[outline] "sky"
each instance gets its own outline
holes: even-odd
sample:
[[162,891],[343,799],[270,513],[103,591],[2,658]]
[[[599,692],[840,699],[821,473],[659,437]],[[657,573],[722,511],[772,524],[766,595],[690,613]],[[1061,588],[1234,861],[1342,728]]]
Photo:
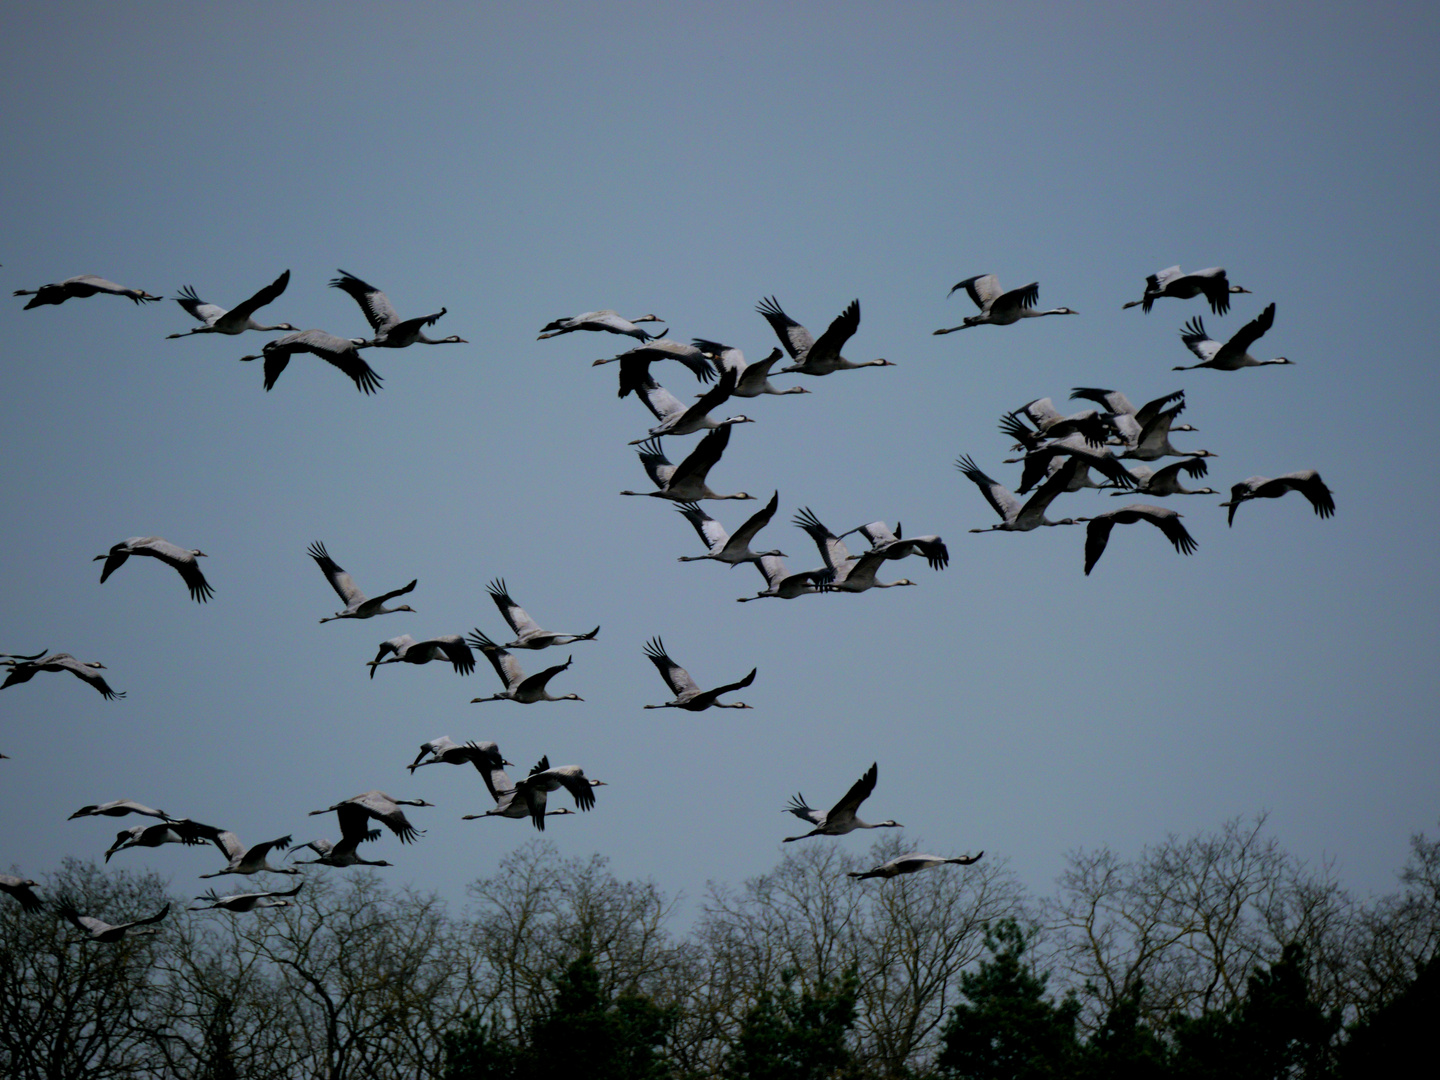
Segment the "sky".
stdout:
[[[78,806],[126,797],[260,840],[339,835],[310,811],[373,788],[436,804],[410,812],[422,840],[369,845],[391,882],[434,890],[453,903],[534,832],[524,821],[460,821],[492,804],[469,768],[404,769],[427,738],[493,739],[521,773],[543,755],[607,781],[591,814],[552,820],[545,834],[566,855],[606,854],[620,878],[652,878],[695,913],[710,881],[736,883],[772,868],[799,823],[781,812],[794,792],[825,809],[875,761],[880,780],[862,815],[900,821],[915,849],[1002,859],[1036,894],[1050,893],[1068,852],[1107,845],[1123,853],[1262,812],[1282,845],[1364,897],[1391,890],[1411,834],[1437,826],[1437,470],[1431,255],[1438,230],[1434,5],[1252,5],[692,4],[44,6],[15,11],[5,42],[2,288],[13,291],[88,272],[171,298],[185,285],[228,308],[289,269],[290,286],[259,318],[364,337],[360,310],[328,282],[340,267],[384,289],[403,316],[448,310],[430,333],[470,343],[366,352],[385,384],[372,398],[316,357],[298,356],[268,394],[253,354],[269,335],[165,337],[195,325],[172,300],[140,308],[109,295],[26,311],[8,293],[0,432],[7,467],[0,652],[64,651],[104,663],[120,702],[57,674],[0,693],[0,814],[10,823],[0,863],[35,877],[69,857],[98,858],[127,819],[66,820]],[[634,343],[608,334],[535,339],[549,320],[597,308],[661,315],[672,339],[714,338],[761,359],[777,342],[754,306],[769,295],[817,334],[856,297],[863,320],[845,355],[896,364],[800,380],[812,394],[750,401],[710,484],[781,501],[759,541],[804,570],[820,558],[790,519],[804,506],[837,532],[878,518],[946,538],[951,565],[886,564],[919,587],[737,605],[763,585],[755,569],[676,561],[703,549],[669,503],[616,494],[648,485],[631,447],[655,421],[594,362]],[[1137,403],[1185,389],[1183,447],[1215,452],[1204,487],[1313,467],[1335,493],[1336,517],[1321,521],[1299,495],[1244,505],[1228,529],[1220,496],[1171,497],[1199,547],[1184,558],[1148,526],[1120,528],[1087,578],[1082,527],[970,536],[998,519],[953,463],[963,453],[1012,488],[1020,475],[996,423],[1005,411],[1082,386],[1117,388]],[[575,658],[549,689],[585,702],[469,704],[501,687],[484,659],[468,679],[441,665],[364,668],[387,637],[506,630],[484,587],[498,576],[541,625],[599,639],[518,658],[528,671]],[[1294,365],[1189,373],[1177,330],[1194,315],[1224,338],[1272,303],[1276,324],[1253,351]],[[986,272],[1081,313],[933,337],[974,310],[953,283]],[[642,710],[670,697],[641,648],[657,635],[703,687],[759,671],[743,710]],[[1222,265],[1247,289],[1223,318],[1188,300],[1122,311],[1152,271]],[[137,534],[202,549],[214,600],[195,605],[168,567],[134,558],[102,587],[92,557]],[[305,550],[316,539],[372,595],[418,579],[410,613],[318,625],[340,605]],[[118,853],[110,865],[159,870],[183,894],[218,857],[173,847]],[[1051,517],[1089,515],[1124,503],[1086,491],[1056,501]],[[688,371],[662,363],[652,373],[682,399],[700,391]],[[706,509],[732,531],[761,503],[713,502]],[[667,440],[676,461],[697,439]]]

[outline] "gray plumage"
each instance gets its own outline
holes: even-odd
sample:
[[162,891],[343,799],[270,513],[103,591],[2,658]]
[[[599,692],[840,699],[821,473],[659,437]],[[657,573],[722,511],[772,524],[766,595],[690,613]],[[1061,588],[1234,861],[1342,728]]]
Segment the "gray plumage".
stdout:
[[141,555],[155,558],[176,570],[184,581],[194,602],[205,602],[214,595],[214,590],[207,582],[197,562],[199,557],[207,557],[204,552],[197,549],[184,549],[157,536],[131,537],[112,546],[107,554],[95,556],[92,561],[105,561],[100,582],[104,583],[131,555]]

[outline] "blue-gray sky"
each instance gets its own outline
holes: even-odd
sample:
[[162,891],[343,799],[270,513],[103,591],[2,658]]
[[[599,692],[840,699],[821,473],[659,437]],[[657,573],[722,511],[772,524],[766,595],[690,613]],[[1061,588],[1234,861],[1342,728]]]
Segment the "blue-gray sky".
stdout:
[[[367,354],[386,382],[372,399],[315,357],[298,357],[269,395],[251,363],[265,336],[164,338],[193,324],[178,306],[100,297],[25,312],[7,295],[3,651],[62,650],[102,662],[128,700],[108,703],[73,679],[48,675],[0,694],[1,812],[11,824],[0,860],[31,874],[102,851],[122,822],[65,821],[79,805],[127,796],[259,839],[337,834],[305,812],[373,787],[439,804],[411,818],[429,833],[412,848],[376,844],[393,877],[453,898],[532,832],[523,822],[458,820],[489,805],[472,771],[402,768],[429,737],[493,738],[522,769],[543,754],[609,781],[593,814],[553,822],[546,837],[689,896],[770,868],[796,823],[779,811],[797,789],[825,807],[876,759],[881,779],[866,813],[903,821],[916,846],[1006,859],[1033,890],[1047,892],[1069,849],[1109,844],[1123,850],[1265,809],[1281,842],[1363,893],[1389,889],[1411,834],[1437,821],[1436,388],[1431,259],[1436,235],[1436,13],[1431,5],[1205,6],[690,4],[667,12],[642,4],[29,7],[11,15],[4,68],[4,289],[27,288],[88,272],[172,297],[183,284],[228,307],[290,268],[291,286],[261,317],[351,336],[367,330],[350,298],[324,286],[339,266],[381,286],[404,315],[449,309],[436,330],[472,344]],[[898,365],[805,380],[812,395],[750,402],[713,484],[782,500],[763,542],[805,568],[819,560],[790,517],[804,505],[837,531],[879,517],[949,541],[950,569],[890,564],[921,588],[737,605],[761,585],[755,570],[676,562],[699,544],[668,504],[616,495],[646,483],[630,447],[653,421],[593,360],[623,350],[628,339],[577,334],[537,343],[546,321],[596,307],[662,314],[673,338],[718,338],[761,358],[775,342],[754,304],[769,294],[816,333],[857,296],[864,320],[846,355]],[[1209,486],[1314,467],[1335,491],[1336,518],[1321,522],[1298,496],[1244,506],[1229,530],[1217,496],[1174,500],[1200,547],[1183,559],[1151,528],[1121,529],[1088,579],[1080,528],[972,537],[994,514],[951,462],[964,452],[1013,487],[1000,413],[1077,386],[1115,387],[1138,402],[1184,387],[1189,447],[1214,450]],[[583,694],[584,704],[467,704],[498,687],[492,671],[362,666],[385,637],[504,629],[483,587],[497,575],[546,627],[602,630],[597,643],[521,657],[528,668],[576,658],[551,690]],[[1278,318],[1256,351],[1295,366],[1181,374],[1180,324],[1195,314],[1224,337],[1273,301]],[[985,271],[1082,314],[935,338],[971,308],[951,284]],[[668,696],[640,648],[656,634],[703,685],[760,670],[744,712],[641,711]],[[338,605],[304,549],[316,538],[372,593],[419,578],[414,614],[318,626]],[[204,549],[215,600],[196,606],[165,567],[135,559],[101,588],[92,556],[141,533]],[[1218,319],[1194,301],[1121,312],[1150,272],[1221,264],[1252,291]],[[164,849],[116,856],[190,886],[216,855]],[[1091,514],[1121,501],[1083,492],[1056,504],[1061,514]],[[713,503],[710,511],[732,529],[758,504]],[[695,392],[686,372],[655,370],[679,396]]]

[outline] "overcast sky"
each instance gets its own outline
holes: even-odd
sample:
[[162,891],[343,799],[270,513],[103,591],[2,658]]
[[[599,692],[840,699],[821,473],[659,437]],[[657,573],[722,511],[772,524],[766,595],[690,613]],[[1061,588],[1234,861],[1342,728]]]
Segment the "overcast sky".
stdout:
[[[304,814],[372,787],[437,804],[410,816],[427,834],[409,849],[388,836],[366,853],[398,864],[387,875],[454,900],[533,831],[523,821],[459,821],[492,805],[470,769],[403,769],[426,738],[494,739],[520,773],[543,754],[608,781],[592,814],[553,820],[545,833],[566,854],[606,853],[620,877],[648,877],[690,898],[770,868],[799,824],[780,811],[796,790],[826,808],[875,760],[880,781],[864,815],[902,821],[913,847],[1006,860],[1034,891],[1048,892],[1068,850],[1109,844],[1122,852],[1263,811],[1280,842],[1362,894],[1389,890],[1413,832],[1437,827],[1437,627],[1434,288],[1437,22],[1434,5],[973,5],[727,4],[446,5],[28,6],[12,11],[4,51],[3,288],[7,291],[92,273],[172,298],[184,284],[228,308],[289,268],[290,286],[260,317],[357,337],[368,330],[352,300],[326,285],[338,266],[380,286],[404,316],[449,309],[432,332],[471,343],[366,353],[385,385],[371,398],[318,358],[299,356],[268,395],[252,354],[268,336],[165,338],[194,324],[172,300],[142,308],[108,295],[5,315],[3,652],[65,651],[106,664],[116,703],[67,676],[45,675],[0,694],[0,812],[10,824],[0,863],[36,877],[68,855],[98,858],[125,821],[65,820],[78,806],[127,796],[259,840],[339,835],[335,821]],[[716,338],[761,359],[776,342],[754,305],[770,294],[817,334],[855,297],[863,320],[845,355],[897,365],[802,380],[812,394],[750,401],[711,486],[781,500],[760,540],[803,570],[820,560],[791,517],[805,505],[836,532],[878,518],[948,541],[950,568],[887,564],[920,587],[736,605],[763,585],[754,568],[676,562],[702,548],[667,502],[618,496],[648,484],[628,443],[655,422],[596,360],[634,343],[606,334],[534,340],[546,321],[597,307],[662,315],[673,339]],[[1184,387],[1187,448],[1213,450],[1208,486],[1313,467],[1335,492],[1336,517],[1321,521],[1299,495],[1245,505],[1227,529],[1220,496],[1172,497],[1200,548],[1184,558],[1149,526],[1118,529],[1094,573],[1083,576],[1083,528],[970,536],[998,519],[952,462],[963,453],[1013,488],[1020,476],[996,423],[1003,411],[1080,386],[1116,388],[1138,403]],[[550,688],[585,703],[471,705],[500,686],[485,662],[467,679],[438,664],[365,670],[380,641],[398,634],[506,633],[484,585],[497,576],[546,628],[601,631],[598,641],[519,657],[528,671],[575,657]],[[951,284],[988,271],[1081,313],[933,337],[974,310]],[[1194,315],[1224,338],[1272,302],[1278,315],[1254,352],[1294,366],[1193,373],[1176,331]],[[760,669],[743,711],[642,711],[670,697],[641,648],[655,634],[704,687]],[[1195,300],[1122,311],[1150,272],[1220,265],[1249,290],[1220,318]],[[214,601],[198,606],[167,567],[137,558],[100,587],[94,555],[146,533],[203,550]],[[412,613],[319,625],[339,604],[305,550],[316,539],[372,594],[418,579]],[[214,851],[121,852],[110,865],[159,869],[183,892],[220,864]],[[1060,499],[1051,516],[1090,515],[1122,502],[1088,491]],[[660,364],[653,373],[683,399],[699,391],[689,372]],[[707,509],[732,530],[760,503],[716,502]],[[676,461],[696,437],[666,442]]]

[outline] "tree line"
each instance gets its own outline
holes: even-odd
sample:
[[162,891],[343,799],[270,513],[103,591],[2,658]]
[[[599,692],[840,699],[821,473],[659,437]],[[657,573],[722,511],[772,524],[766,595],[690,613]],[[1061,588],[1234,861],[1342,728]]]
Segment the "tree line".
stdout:
[[1170,836],[1130,859],[1108,848],[1072,852],[1051,896],[1030,896],[999,859],[882,882],[853,883],[844,874],[901,852],[893,839],[857,856],[832,843],[789,852],[772,871],[735,886],[713,885],[687,933],[676,932],[677,901],[652,881],[619,881],[602,857],[564,858],[542,841],[512,851],[493,876],[475,881],[458,915],[431,894],[387,887],[374,873],[311,875],[291,906],[247,913],[188,912],[159,877],[69,860],[36,891],[120,922],[174,904],[158,935],[105,944],[85,940],[55,914],[0,901],[0,1075],[18,1078],[325,1078],[520,1078],[544,1070],[582,1070],[588,1078],[727,1078],[1334,1077],[1385,1075],[1436,1013],[1440,927],[1440,843],[1417,834],[1392,894],[1359,900],[1340,887],[1330,866],[1311,867],[1283,850],[1258,816],[1188,837]]

